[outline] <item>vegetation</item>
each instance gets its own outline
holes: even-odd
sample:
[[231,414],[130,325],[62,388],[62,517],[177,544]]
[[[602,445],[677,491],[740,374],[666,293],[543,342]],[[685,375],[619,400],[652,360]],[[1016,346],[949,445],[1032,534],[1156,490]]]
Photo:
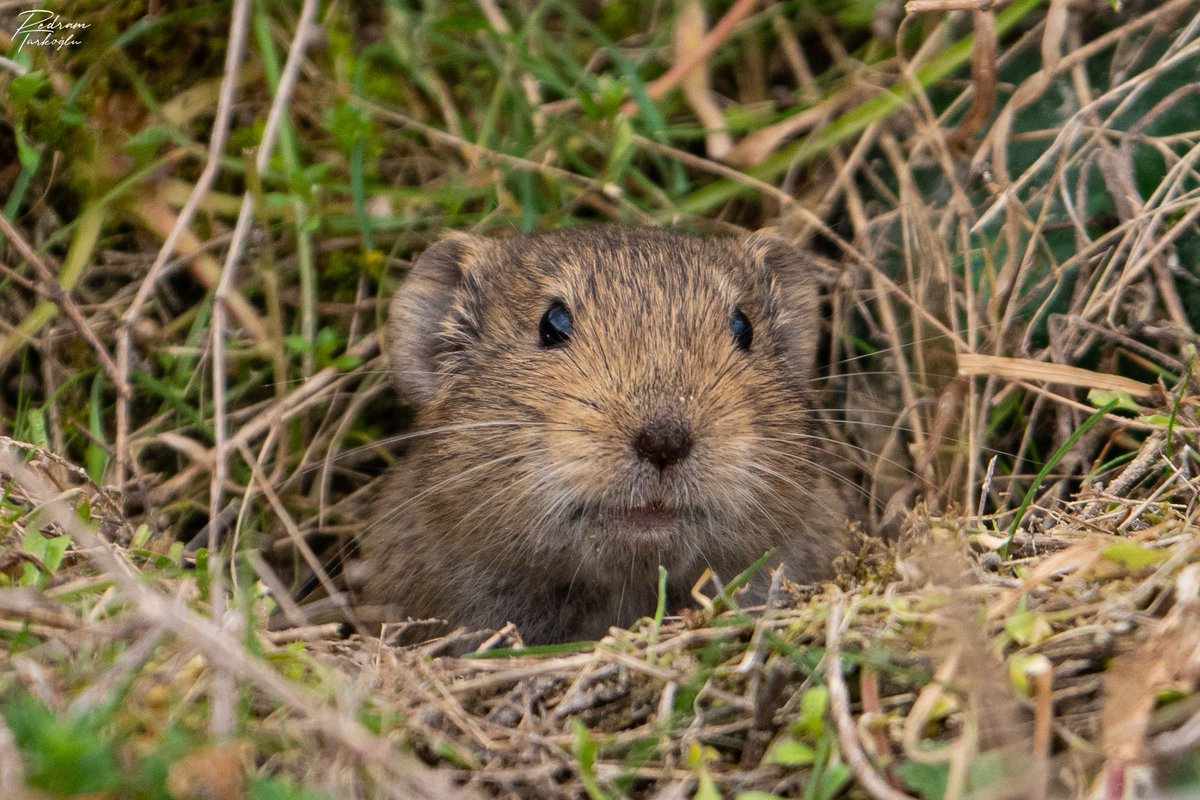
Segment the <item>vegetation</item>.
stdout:
[[[1200,790],[1198,491],[1200,276],[1200,8],[1194,0],[982,3],[921,0],[682,1],[345,3],[302,1],[112,4],[82,0],[48,6],[59,27],[31,34],[35,5],[0,8],[0,455],[0,792],[4,797],[185,798],[531,797],[882,798],[1187,796]],[[447,228],[499,235],[608,220],[725,233],[773,226],[813,251],[829,290],[829,416],[860,449],[872,524],[899,537],[865,540],[827,587],[776,586],[766,612],[738,608],[737,597],[699,586],[700,607],[680,618],[659,616],[596,643],[523,649],[517,632],[463,633],[410,649],[335,622],[365,498],[396,454],[406,412],[387,382],[377,336],[387,297],[414,256]]]

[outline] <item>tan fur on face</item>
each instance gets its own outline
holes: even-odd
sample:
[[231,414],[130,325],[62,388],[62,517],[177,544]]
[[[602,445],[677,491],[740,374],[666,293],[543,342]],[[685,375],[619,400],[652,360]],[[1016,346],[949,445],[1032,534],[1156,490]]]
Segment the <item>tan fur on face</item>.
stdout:
[[[844,511],[816,442],[809,387],[819,325],[814,278],[799,252],[784,242],[757,235],[744,240],[695,238],[667,230],[604,227],[496,241],[458,235],[438,243],[423,254],[393,302],[387,347],[397,384],[418,409],[422,435],[393,476],[363,541],[374,574],[365,589],[369,601],[394,605],[399,617],[441,617],[457,625],[496,627],[513,620],[530,642],[601,635],[612,624],[626,625],[653,610],[659,563],[669,570],[671,601],[679,604],[706,565],[727,580],[774,547],[793,580],[824,577],[844,543]],[[687,454],[662,469],[640,454],[635,442],[646,431],[686,431]],[[539,343],[539,321],[555,300],[570,312],[573,330],[564,346],[547,348]],[[754,336],[748,352],[738,347],[729,324],[736,308],[750,320]]]

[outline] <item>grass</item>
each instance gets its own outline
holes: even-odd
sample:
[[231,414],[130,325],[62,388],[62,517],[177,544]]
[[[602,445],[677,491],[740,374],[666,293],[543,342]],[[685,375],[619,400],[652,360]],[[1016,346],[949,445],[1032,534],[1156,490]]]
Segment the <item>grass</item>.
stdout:
[[[0,499],[0,782],[23,797],[181,798],[506,797],[804,797],[1114,796],[1146,775],[1184,796],[1197,790],[1195,631],[1200,297],[1200,106],[1194,100],[1199,51],[1195,2],[1047,4],[1030,0],[979,13],[905,12],[868,0],[705,5],[716,46],[702,63],[734,149],[722,159],[698,98],[674,84],[676,6],[620,2],[328,4],[262,3],[58,4],[81,43],[57,50],[21,45],[15,8],[1,10],[0,265]],[[746,613],[726,591],[679,619],[666,613],[595,643],[523,649],[511,630],[399,648],[318,618],[267,631],[269,616],[295,612],[289,597],[338,596],[362,511],[408,413],[388,385],[376,337],[387,298],[413,257],[446,228],[498,235],[602,222],[661,223],[721,234],[773,225],[813,251],[826,281],[831,334],[825,367],[832,418],[861,451],[872,525],[902,533],[844,557],[838,582],[811,590],[779,585],[766,613]]]

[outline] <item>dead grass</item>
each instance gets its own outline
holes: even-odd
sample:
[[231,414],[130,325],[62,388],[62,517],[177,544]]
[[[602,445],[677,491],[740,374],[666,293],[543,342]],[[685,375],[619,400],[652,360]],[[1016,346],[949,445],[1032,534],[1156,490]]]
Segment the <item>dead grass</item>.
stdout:
[[[1195,103],[1200,21],[1194,0],[1128,5],[1024,1],[996,9],[970,3],[880,4],[864,24],[782,3],[735,2],[706,25],[701,8],[531,6],[521,15],[488,2],[416,11],[234,2],[232,11],[166,6],[146,24],[139,10],[64,6],[63,18],[91,21],[83,46],[58,53],[9,54],[0,142],[6,219],[0,225],[0,416],[3,420],[0,579],[0,787],[7,795],[206,798],[425,797],[1063,797],[1188,796],[1200,787],[1197,594],[1200,275],[1200,104]],[[699,609],[568,648],[520,649],[519,631],[465,632],[412,649],[322,621],[346,616],[344,581],[362,498],[390,462],[402,412],[382,373],[376,331],[391,275],[445,226],[491,233],[595,221],[675,221],[717,232],[775,224],[818,254],[830,295],[829,414],[861,451],[874,524],[903,534],[844,557],[840,580],[823,587],[776,586],[767,609],[738,609],[711,587],[697,587]]]

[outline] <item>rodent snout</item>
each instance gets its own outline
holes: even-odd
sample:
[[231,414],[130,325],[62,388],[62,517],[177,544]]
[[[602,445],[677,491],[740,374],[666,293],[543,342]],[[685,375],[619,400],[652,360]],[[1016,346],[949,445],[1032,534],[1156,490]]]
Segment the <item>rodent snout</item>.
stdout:
[[693,444],[690,428],[683,422],[674,418],[659,418],[648,423],[632,438],[632,448],[639,458],[652,464],[661,472],[687,457],[691,451]]

